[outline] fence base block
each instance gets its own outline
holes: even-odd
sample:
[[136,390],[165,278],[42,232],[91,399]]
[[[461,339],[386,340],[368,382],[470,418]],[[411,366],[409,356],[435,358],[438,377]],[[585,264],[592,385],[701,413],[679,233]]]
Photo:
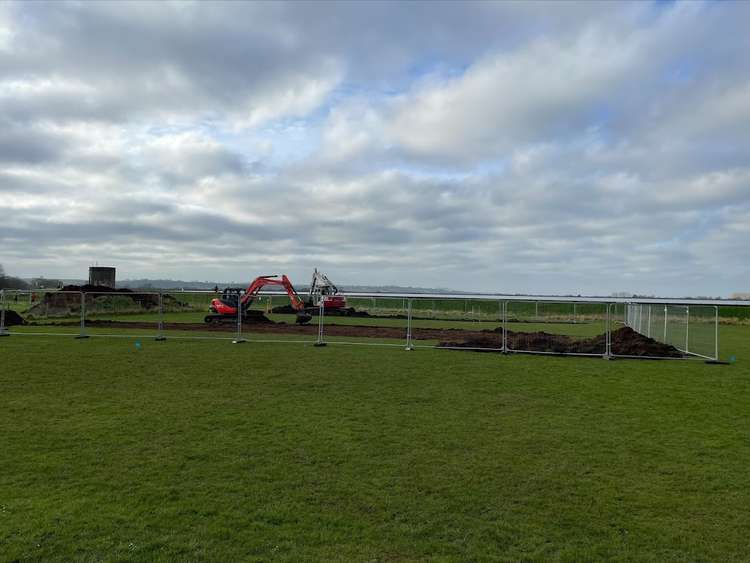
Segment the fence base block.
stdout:
[[245,339],[236,339],[232,340],[233,345],[234,344],[238,344],[245,343],[248,341]]
[[78,335],[73,338],[78,339],[87,339],[91,337],[88,335]]
[[2,331],[1,333],[0,331],[0,337],[7,337],[11,335],[9,332]]
[[316,342],[312,345],[315,347],[323,347],[327,346],[327,343],[325,342]]
[[157,336],[153,339],[156,341],[165,341],[167,340],[166,336]]

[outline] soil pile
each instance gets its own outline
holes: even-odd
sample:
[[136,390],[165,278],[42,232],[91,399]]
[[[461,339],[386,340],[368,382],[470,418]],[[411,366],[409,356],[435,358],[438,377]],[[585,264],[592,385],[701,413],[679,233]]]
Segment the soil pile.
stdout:
[[[86,307],[93,312],[137,309],[150,310],[157,309],[159,305],[159,295],[152,293],[139,293],[127,288],[115,288],[87,284],[82,286],[72,285],[66,285],[56,292],[44,293],[41,301],[28,310],[28,317],[59,316],[64,316],[80,312],[81,301],[80,292],[84,292]],[[165,308],[172,308],[186,306],[171,295],[165,294],[163,298],[163,304]],[[125,301],[116,301],[116,299],[124,299]]]
[[[363,318],[371,316],[367,311],[358,311],[353,308],[344,308],[335,313],[327,311],[323,315],[338,316],[346,316]],[[296,314],[296,310],[291,305],[287,304],[287,305],[273,307],[271,312],[277,314]],[[319,314],[319,308],[313,307],[307,308],[307,312],[315,316]]]
[[[560,354],[604,354],[606,350],[606,335],[602,334],[591,338],[578,338],[565,335],[553,334],[543,332],[527,333],[507,331],[507,343],[510,350],[559,353]],[[612,354],[623,356],[656,357],[683,357],[684,354],[672,346],[658,342],[635,331],[627,326],[612,332]],[[478,351],[497,351],[501,346],[502,328],[497,328],[494,333],[464,338],[460,340],[440,342],[439,347],[474,349]]]
[[684,357],[683,353],[673,346],[656,341],[637,332],[628,327],[624,327],[612,332],[612,352],[616,355],[648,356],[661,357]]
[[26,324],[24,320],[16,311],[12,310],[6,310],[5,313],[5,323],[4,323],[6,327],[20,325]]
[[[507,331],[507,343],[511,350],[543,352],[552,352],[562,354],[583,353],[601,355],[606,354],[606,334],[590,338],[579,338],[542,332],[528,333]],[[499,352],[502,345],[502,329],[472,331],[448,328],[420,328],[413,332],[413,340],[439,341],[439,347],[460,348],[486,352]],[[612,351],[615,355],[643,357],[683,357],[682,353],[674,347],[660,343],[626,327],[612,332]],[[370,338],[404,340],[406,336],[405,327],[363,326],[330,324],[325,326],[325,338]],[[252,319],[256,322],[242,322],[248,334],[267,334],[306,335],[313,338],[317,335],[318,328],[315,324],[305,325]],[[221,323],[163,323],[164,330],[211,332],[231,332],[237,329],[233,322]],[[124,329],[155,329],[155,322],[91,320],[86,322],[86,326]],[[64,326],[77,325],[77,321],[65,321],[57,324]]]

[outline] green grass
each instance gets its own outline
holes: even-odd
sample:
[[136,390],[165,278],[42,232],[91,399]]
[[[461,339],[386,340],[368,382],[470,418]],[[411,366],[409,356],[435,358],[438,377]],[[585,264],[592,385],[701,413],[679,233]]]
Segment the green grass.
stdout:
[[258,343],[237,346],[223,341],[143,340],[139,351],[130,339],[15,336],[0,339],[0,381],[4,406],[0,411],[0,560],[43,561],[316,561],[614,560],[625,561],[744,561],[747,557],[747,507],[750,503],[750,329],[743,327],[722,328],[722,355],[740,358],[732,366],[712,366],[696,362],[605,361],[600,359],[510,356],[427,350],[413,352],[384,348]]

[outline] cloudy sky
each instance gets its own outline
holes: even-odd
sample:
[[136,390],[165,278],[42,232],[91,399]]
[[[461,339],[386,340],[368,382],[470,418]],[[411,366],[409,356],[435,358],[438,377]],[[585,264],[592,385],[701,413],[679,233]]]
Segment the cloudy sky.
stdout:
[[340,284],[393,284],[508,292],[605,294],[622,290],[670,295],[727,295],[750,286],[750,2],[561,3],[251,3],[0,2],[0,261],[12,275],[81,278],[90,264],[117,265],[119,277],[246,281],[260,274],[285,273],[304,284],[315,265]]

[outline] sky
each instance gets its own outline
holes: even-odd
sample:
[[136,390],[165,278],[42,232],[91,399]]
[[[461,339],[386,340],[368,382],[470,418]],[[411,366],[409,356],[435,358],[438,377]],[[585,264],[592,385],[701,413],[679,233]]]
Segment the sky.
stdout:
[[7,2],[0,0],[0,263],[12,275],[85,278],[90,264],[116,266],[119,277],[248,282],[258,275],[284,273],[304,284],[315,266],[340,285],[405,285],[491,292],[605,295],[620,291],[666,296],[727,295],[750,287],[750,2],[461,2],[419,3]]

